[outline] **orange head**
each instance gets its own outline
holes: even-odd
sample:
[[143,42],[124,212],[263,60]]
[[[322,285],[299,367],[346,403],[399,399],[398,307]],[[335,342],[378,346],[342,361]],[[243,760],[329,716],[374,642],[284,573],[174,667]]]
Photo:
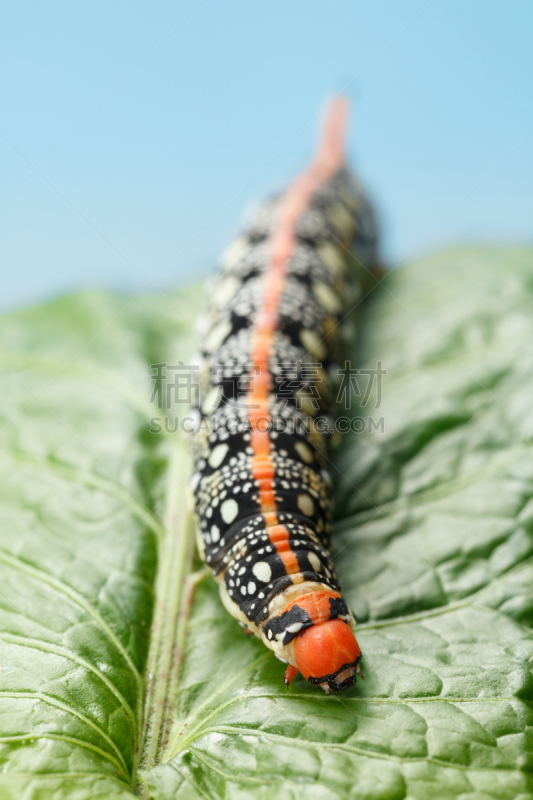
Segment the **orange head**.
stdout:
[[359,664],[361,657],[361,652],[352,630],[345,622],[339,619],[333,619],[321,624],[312,626],[297,636],[294,643],[294,650],[297,667],[305,678],[314,685],[321,685],[326,694],[339,692],[354,685],[356,681],[356,674],[361,675]]

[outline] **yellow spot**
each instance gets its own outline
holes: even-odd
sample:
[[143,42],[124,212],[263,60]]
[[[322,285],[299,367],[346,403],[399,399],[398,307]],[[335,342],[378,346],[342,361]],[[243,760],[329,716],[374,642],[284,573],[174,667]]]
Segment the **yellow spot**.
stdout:
[[344,236],[348,237],[355,227],[353,216],[343,204],[337,203],[331,207],[328,213],[328,218],[338,232]]
[[338,274],[344,272],[346,264],[346,260],[340,251],[338,247],[329,242],[326,242],[319,245],[317,249],[318,255],[328,268],[334,273]]
[[313,454],[310,448],[303,442],[297,442],[295,445],[295,449],[298,454],[303,461],[308,464],[312,463],[314,459]]
[[330,313],[337,313],[341,310],[342,306],[341,300],[327,284],[320,282],[315,282],[313,285],[313,292],[318,301],[323,308]]
[[305,515],[311,517],[314,512],[314,504],[312,498],[307,494],[302,494],[298,496],[297,503],[299,510]]
[[300,332],[300,339],[305,349],[316,359],[322,359],[327,353],[326,346],[316,333],[308,329],[302,329]]
[[315,553],[309,551],[308,555],[308,559],[312,567],[315,572],[319,572],[321,567],[321,563],[318,557]]

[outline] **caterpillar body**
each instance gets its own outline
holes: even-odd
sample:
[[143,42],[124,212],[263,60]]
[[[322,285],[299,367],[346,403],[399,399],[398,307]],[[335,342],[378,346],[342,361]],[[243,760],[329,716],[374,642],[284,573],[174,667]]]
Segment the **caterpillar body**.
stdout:
[[311,684],[320,685],[326,693],[342,691],[356,683],[361,653],[353,632],[355,621],[343,598],[330,555],[331,487],[327,457],[333,407],[332,374],[341,350],[340,325],[357,295],[356,264],[372,267],[376,260],[376,229],[373,211],[358,181],[345,166],[343,141],[347,104],[342,98],[330,105],[321,146],[309,168],[283,193],[266,202],[227,251],[212,291],[200,375],[199,423],[192,437],[194,469],[191,484],[197,518],[198,544],[202,557],[218,582],[224,607],[250,632],[255,634],[286,664],[285,682],[288,686],[299,670]]

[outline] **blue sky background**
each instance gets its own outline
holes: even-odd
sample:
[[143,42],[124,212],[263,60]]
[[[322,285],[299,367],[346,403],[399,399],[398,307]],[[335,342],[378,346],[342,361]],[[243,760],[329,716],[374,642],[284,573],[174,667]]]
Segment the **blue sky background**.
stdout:
[[533,4],[526,0],[380,0],[370,3],[357,0],[185,0],[153,3],[116,0],[47,3],[4,0],[0,14],[1,105],[0,138],[0,220],[2,243],[2,309],[40,301],[71,290],[92,287],[134,292],[175,286],[208,274],[249,206],[303,167],[314,149],[320,109],[334,92],[343,91],[353,100],[349,144],[352,162],[374,198],[382,221],[384,259],[393,266],[442,245],[464,242],[533,242],[533,196]]

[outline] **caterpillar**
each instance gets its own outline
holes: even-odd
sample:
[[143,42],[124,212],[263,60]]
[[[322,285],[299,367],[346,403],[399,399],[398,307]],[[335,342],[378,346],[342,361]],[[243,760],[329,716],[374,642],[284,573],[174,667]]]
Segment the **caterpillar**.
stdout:
[[265,202],[223,256],[221,269],[212,288],[200,369],[200,393],[192,442],[194,469],[191,481],[200,553],[219,584],[221,599],[228,612],[287,664],[284,677],[287,687],[299,671],[311,684],[321,686],[327,694],[340,692],[355,684],[362,654],[353,632],[356,620],[343,599],[329,551],[332,505],[327,456],[332,427],[334,370],[342,349],[341,322],[360,291],[357,279],[358,266],[376,263],[376,226],[373,210],[358,181],[346,168],[343,143],[348,102],[340,97],[330,105],[320,148],[308,169],[285,191]]

